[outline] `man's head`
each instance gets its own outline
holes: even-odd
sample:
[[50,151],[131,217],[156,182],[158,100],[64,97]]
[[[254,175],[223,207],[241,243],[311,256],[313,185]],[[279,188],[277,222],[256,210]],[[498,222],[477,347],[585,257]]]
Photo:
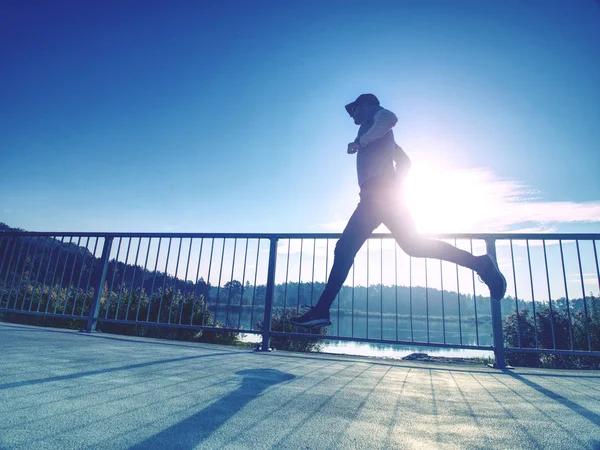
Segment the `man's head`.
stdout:
[[379,101],[375,95],[371,94],[361,94],[355,101],[345,106],[345,108],[349,115],[353,118],[356,125],[361,125],[365,116],[365,112],[367,108],[380,105]]

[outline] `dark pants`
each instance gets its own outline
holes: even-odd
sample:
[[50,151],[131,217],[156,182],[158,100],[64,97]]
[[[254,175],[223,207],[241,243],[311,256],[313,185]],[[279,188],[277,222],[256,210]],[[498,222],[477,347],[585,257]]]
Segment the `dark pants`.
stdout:
[[374,230],[382,223],[386,225],[400,247],[411,257],[430,258],[448,261],[475,270],[478,266],[478,259],[470,253],[459,249],[447,243],[432,239],[424,238],[418,235],[414,222],[406,206],[399,202],[397,185],[390,184],[378,184],[372,182],[362,188],[360,194],[360,201],[336,245],[334,255],[334,261],[326,287],[318,302],[317,307],[329,309],[347,277],[357,253]]

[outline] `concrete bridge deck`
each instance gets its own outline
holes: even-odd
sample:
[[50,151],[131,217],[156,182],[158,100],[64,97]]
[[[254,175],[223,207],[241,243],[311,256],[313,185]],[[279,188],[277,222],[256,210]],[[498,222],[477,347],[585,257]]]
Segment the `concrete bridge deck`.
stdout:
[[448,365],[281,352],[259,353],[233,347],[167,341],[102,334],[89,335],[72,331],[0,323],[0,449],[153,449],[176,448],[255,449],[387,448],[391,449],[546,448],[600,448],[600,372],[525,369],[503,372],[480,366]]

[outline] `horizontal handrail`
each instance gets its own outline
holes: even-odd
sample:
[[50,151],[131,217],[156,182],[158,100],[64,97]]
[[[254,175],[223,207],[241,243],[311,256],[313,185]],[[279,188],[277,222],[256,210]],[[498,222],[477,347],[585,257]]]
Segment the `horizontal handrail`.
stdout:
[[[23,231],[0,231],[0,236],[31,236],[64,237],[76,236],[81,237],[103,237],[144,238],[154,237],[159,238],[189,238],[242,239],[246,238],[251,239],[339,239],[343,233],[210,233],[206,232],[196,233],[144,232],[49,232]],[[423,233],[423,237],[443,239],[509,240],[507,239],[522,240],[528,239],[533,240],[600,240],[600,233]],[[371,238],[378,238],[391,239],[394,237],[389,233],[372,233]]]

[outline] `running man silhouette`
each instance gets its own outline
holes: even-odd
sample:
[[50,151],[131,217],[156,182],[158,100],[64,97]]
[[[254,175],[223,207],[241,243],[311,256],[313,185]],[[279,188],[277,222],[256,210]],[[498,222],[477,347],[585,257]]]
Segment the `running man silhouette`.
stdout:
[[419,236],[412,218],[406,206],[398,201],[398,191],[410,166],[410,161],[402,149],[395,142],[392,129],[398,121],[394,113],[381,107],[378,98],[372,94],[363,94],[345,107],[355,124],[360,126],[357,138],[347,146],[347,154],[357,154],[357,171],[360,190],[360,200],[335,248],[333,265],[325,288],[316,305],[303,315],[290,321],[295,325],[309,327],[325,327],[331,325],[329,309],[347,277],[358,251],[371,234],[381,223],[385,224],[403,251],[412,257],[440,259],[466,267],[476,272],[489,289],[491,298],[501,301],[506,291],[506,280],[492,259],[487,255],[477,256],[444,242]]

